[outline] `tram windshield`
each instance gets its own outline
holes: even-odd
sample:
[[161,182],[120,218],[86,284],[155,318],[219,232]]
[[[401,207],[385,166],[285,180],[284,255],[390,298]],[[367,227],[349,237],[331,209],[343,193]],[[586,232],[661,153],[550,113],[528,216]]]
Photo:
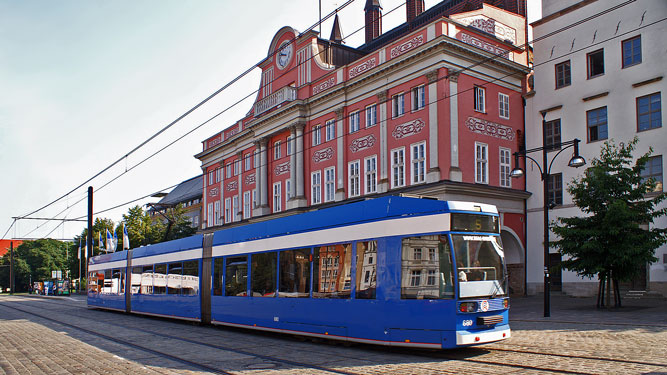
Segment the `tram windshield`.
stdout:
[[459,298],[476,297],[492,297],[503,296],[507,294],[507,280],[504,263],[504,253],[498,236],[474,235],[457,235],[451,235],[456,259],[459,287]]

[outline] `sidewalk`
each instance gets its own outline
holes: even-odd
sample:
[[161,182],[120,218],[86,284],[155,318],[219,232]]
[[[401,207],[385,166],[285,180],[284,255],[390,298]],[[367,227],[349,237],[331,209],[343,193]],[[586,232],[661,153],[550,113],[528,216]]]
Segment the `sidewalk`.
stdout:
[[510,299],[510,321],[532,321],[582,323],[593,323],[606,324],[659,326],[667,328],[667,298],[648,298],[634,299],[622,298],[622,308],[596,309],[596,297],[572,297],[557,293],[551,293],[551,300],[550,317],[544,318],[544,294],[524,297],[515,297]]

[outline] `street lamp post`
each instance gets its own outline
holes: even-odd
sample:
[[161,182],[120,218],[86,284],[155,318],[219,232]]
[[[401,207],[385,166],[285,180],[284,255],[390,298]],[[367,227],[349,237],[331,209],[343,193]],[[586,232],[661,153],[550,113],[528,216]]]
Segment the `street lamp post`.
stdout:
[[[548,210],[552,204],[549,200],[549,192],[548,185],[550,172],[554,161],[559,154],[570,147],[574,147],[573,154],[567,166],[577,168],[586,164],[585,159],[579,155],[578,145],[580,140],[576,138],[570,141],[547,145],[546,119],[546,111],[541,111],[542,118],[543,146],[541,147],[519,151],[514,153],[515,161],[515,168],[510,172],[510,176],[516,178],[524,176],[524,172],[519,166],[519,157],[532,160],[538,167],[543,184],[544,220],[544,238],[543,242],[544,260],[544,317],[550,317],[550,289],[549,256],[549,215]],[[542,151],[542,166],[533,158],[527,154]],[[552,159],[550,163],[548,161],[548,151],[557,149],[561,149]]]

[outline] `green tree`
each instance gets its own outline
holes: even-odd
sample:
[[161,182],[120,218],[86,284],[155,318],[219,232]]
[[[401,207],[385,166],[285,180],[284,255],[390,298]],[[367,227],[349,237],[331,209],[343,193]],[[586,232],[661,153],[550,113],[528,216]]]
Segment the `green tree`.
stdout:
[[[30,280],[34,281],[47,280],[51,279],[52,271],[62,271],[65,276],[68,270],[71,270],[66,254],[68,253],[68,244],[52,239],[39,239],[41,240],[29,241],[24,242],[15,249],[14,256],[15,282],[15,287],[17,291],[26,291],[30,284]],[[9,267],[2,267],[2,272],[0,278],[0,283],[5,287],[9,287]],[[8,253],[2,259],[2,264],[10,265],[10,254]]]
[[667,198],[666,193],[654,193],[657,183],[652,179],[642,179],[641,173],[651,154],[652,150],[640,157],[633,163],[633,153],[639,140],[635,138],[625,146],[622,142],[618,147],[611,141],[605,142],[598,157],[593,160],[583,177],[576,178],[569,184],[567,189],[577,207],[585,214],[581,217],[560,218],[556,223],[552,223],[552,229],[560,239],[551,243],[568,259],[562,261],[561,266],[584,277],[598,277],[600,282],[598,294],[598,307],[604,304],[604,292],[607,288],[607,304],[609,307],[612,282],[614,286],[615,306],[620,307],[621,303],[618,282],[630,280],[636,276],[643,265],[657,261],[653,251],[667,241],[667,228],[649,228],[654,220],[667,214],[667,208],[658,208],[659,204]]
[[154,223],[149,214],[142,209],[138,204],[128,210],[128,214],[124,214],[123,217],[124,221],[128,227],[128,233],[130,244],[132,248],[159,242],[163,240],[163,233],[164,227],[161,222]]
[[165,214],[167,221],[164,237],[165,241],[188,237],[194,235],[196,232],[196,228],[193,228],[188,218],[185,214],[184,208],[182,204],[178,204],[175,208],[168,209]]

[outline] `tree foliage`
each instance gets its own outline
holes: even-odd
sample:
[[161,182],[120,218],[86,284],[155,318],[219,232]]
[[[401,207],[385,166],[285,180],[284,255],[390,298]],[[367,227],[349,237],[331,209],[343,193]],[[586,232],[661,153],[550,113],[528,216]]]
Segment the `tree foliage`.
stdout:
[[598,157],[592,160],[591,166],[582,177],[574,179],[568,186],[567,191],[571,194],[574,204],[585,214],[580,217],[560,218],[551,228],[560,239],[551,243],[567,258],[561,262],[563,268],[571,270],[584,277],[598,277],[602,280],[611,278],[616,282],[630,280],[636,276],[644,264],[658,261],[653,252],[667,241],[667,229],[652,227],[654,220],[667,214],[667,208],[658,208],[659,204],[667,197],[666,193],[653,193],[657,183],[652,179],[642,179],[641,174],[653,150],[639,157],[633,164],[633,153],[639,140],[635,137],[630,143],[617,146],[611,141],[605,142]]

